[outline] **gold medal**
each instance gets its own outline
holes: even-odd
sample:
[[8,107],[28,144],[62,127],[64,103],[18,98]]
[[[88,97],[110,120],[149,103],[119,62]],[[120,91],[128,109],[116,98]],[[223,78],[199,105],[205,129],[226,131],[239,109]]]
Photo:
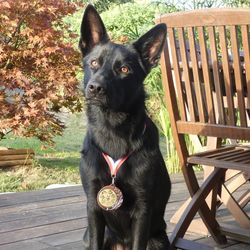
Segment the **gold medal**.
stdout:
[[97,197],[97,202],[100,207],[105,210],[114,210],[118,209],[121,205],[123,201],[123,196],[121,190],[118,188],[113,184],[110,185],[106,186],[105,186],[98,192]]
[[[99,206],[103,209],[108,211],[111,210],[115,210],[117,209],[122,205],[123,201],[123,195],[120,189],[115,186],[115,181],[116,175],[118,171],[121,166],[129,157],[133,151],[132,151],[123,157],[115,161],[110,156],[103,152],[102,151],[102,155],[107,163],[110,170],[112,180],[112,184],[105,186],[98,192],[97,197],[97,202]],[[146,129],[146,123],[144,126],[143,135]]]
[[111,185],[105,186],[98,192],[97,197],[97,202],[99,206],[103,209],[108,211],[117,209],[122,205],[123,201],[123,195],[120,189],[115,186],[115,180],[117,172],[121,166],[127,159],[130,155],[131,154],[128,154],[121,158],[115,161],[108,155],[104,153],[102,153],[102,154],[108,165],[110,170],[112,181]]

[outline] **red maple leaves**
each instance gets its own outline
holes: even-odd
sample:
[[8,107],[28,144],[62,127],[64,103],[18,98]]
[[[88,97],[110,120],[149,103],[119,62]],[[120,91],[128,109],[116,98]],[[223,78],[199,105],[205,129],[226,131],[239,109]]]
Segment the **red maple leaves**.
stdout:
[[69,39],[76,36],[70,32],[68,25],[63,22],[63,18],[67,15],[75,12],[77,8],[76,3],[64,0],[0,0],[0,139],[10,130],[19,135],[30,136],[35,136],[43,141],[52,142],[53,136],[62,132],[63,125],[54,113],[63,108],[70,109],[72,112],[81,110],[81,103],[79,99],[78,81],[76,75],[80,68],[79,55],[78,51],[73,47]]

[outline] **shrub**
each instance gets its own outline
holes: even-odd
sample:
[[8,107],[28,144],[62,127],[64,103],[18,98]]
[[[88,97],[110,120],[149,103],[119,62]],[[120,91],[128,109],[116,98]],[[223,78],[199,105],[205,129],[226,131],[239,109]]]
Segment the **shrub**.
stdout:
[[234,7],[250,7],[250,1],[248,0],[223,0],[223,1],[227,6]]
[[106,11],[112,6],[122,4],[129,2],[135,2],[132,0],[95,0],[93,3],[95,8],[96,8],[99,13],[104,12],[102,11]]
[[63,108],[69,109],[72,111],[77,111],[81,109],[78,90],[78,81],[75,75],[79,69],[79,52],[72,47],[70,39],[75,37],[75,34],[69,32],[69,26],[63,22],[63,18],[68,15],[74,13],[77,9],[77,3],[63,0],[5,0],[0,2],[0,107],[0,141],[8,132],[12,131],[16,134],[30,137],[34,136],[45,142],[51,143],[54,135],[62,133],[63,125],[57,117],[56,112]]
[[155,17],[162,13],[167,13],[177,11],[174,5],[157,4],[153,3],[149,4],[129,3],[126,3],[121,5],[113,6],[107,11],[103,12],[102,15],[106,28],[110,32],[112,39],[117,40],[115,41],[125,42],[137,39],[141,35],[147,31],[154,26],[155,22]]

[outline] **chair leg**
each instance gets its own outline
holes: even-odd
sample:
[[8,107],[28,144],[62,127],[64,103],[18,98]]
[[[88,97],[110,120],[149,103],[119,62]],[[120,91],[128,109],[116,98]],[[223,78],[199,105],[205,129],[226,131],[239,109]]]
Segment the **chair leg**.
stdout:
[[240,173],[239,173],[235,179],[230,182],[226,182],[230,184],[227,185],[227,187],[230,193],[233,193],[243,185],[249,180],[249,176],[246,173],[242,172]]
[[206,203],[205,199],[209,193],[214,187],[215,183],[217,183],[221,177],[221,175],[225,170],[215,168],[215,169],[210,175],[204,182],[199,189],[198,183],[192,168],[190,168],[185,172],[184,176],[187,182],[188,187],[192,196],[192,199],[176,226],[170,238],[171,246],[173,249],[178,238],[183,238],[183,237],[187,229],[194,217],[199,209],[201,217],[208,228],[215,241],[221,244],[226,243],[226,236],[222,235],[219,229],[219,225],[214,217],[210,216],[211,212]]
[[249,217],[237,202],[229,191],[227,187],[223,184],[222,187],[222,191],[220,199],[230,212],[242,228],[250,229],[250,219]]
[[[219,230],[219,225],[215,218],[215,215],[211,211],[205,200],[208,194],[204,197],[204,202],[201,203],[200,206],[199,214],[209,231],[211,235],[217,243],[222,244],[226,243],[226,237],[222,235],[220,231]],[[184,177],[186,181],[191,197],[192,196],[199,190],[199,185],[193,169],[193,167],[190,163],[183,171]],[[216,184],[220,183],[220,179],[224,176],[225,170],[223,169],[214,168],[214,171],[210,174],[208,178],[211,177],[211,179],[214,175],[216,179],[212,184],[212,186],[210,190],[215,190],[215,188]],[[206,179],[203,184],[202,186],[206,187],[205,186],[206,180],[210,179]]]
[[250,202],[250,190],[247,190],[238,200],[239,205],[243,208]]
[[[246,173],[234,170],[228,170],[227,169],[226,174],[225,182],[228,183],[227,186],[228,191],[232,194],[236,191],[243,185],[247,182],[249,178],[246,174]],[[217,202],[217,210],[222,204],[223,196],[220,192],[219,196],[221,197]],[[232,180],[229,180],[234,177],[236,177]],[[226,205],[225,203],[224,205]]]

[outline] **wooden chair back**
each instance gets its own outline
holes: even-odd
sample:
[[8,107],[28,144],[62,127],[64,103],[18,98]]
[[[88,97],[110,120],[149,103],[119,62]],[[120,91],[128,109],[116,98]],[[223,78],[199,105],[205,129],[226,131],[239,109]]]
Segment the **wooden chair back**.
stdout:
[[188,155],[184,140],[183,134],[189,134],[244,140],[250,140],[250,47],[249,43],[250,9],[207,9],[205,10],[199,10],[169,14],[162,16],[157,19],[157,23],[164,23],[167,25],[168,37],[161,60],[162,75],[166,98],[167,107],[169,112],[177,150],[183,156]]

